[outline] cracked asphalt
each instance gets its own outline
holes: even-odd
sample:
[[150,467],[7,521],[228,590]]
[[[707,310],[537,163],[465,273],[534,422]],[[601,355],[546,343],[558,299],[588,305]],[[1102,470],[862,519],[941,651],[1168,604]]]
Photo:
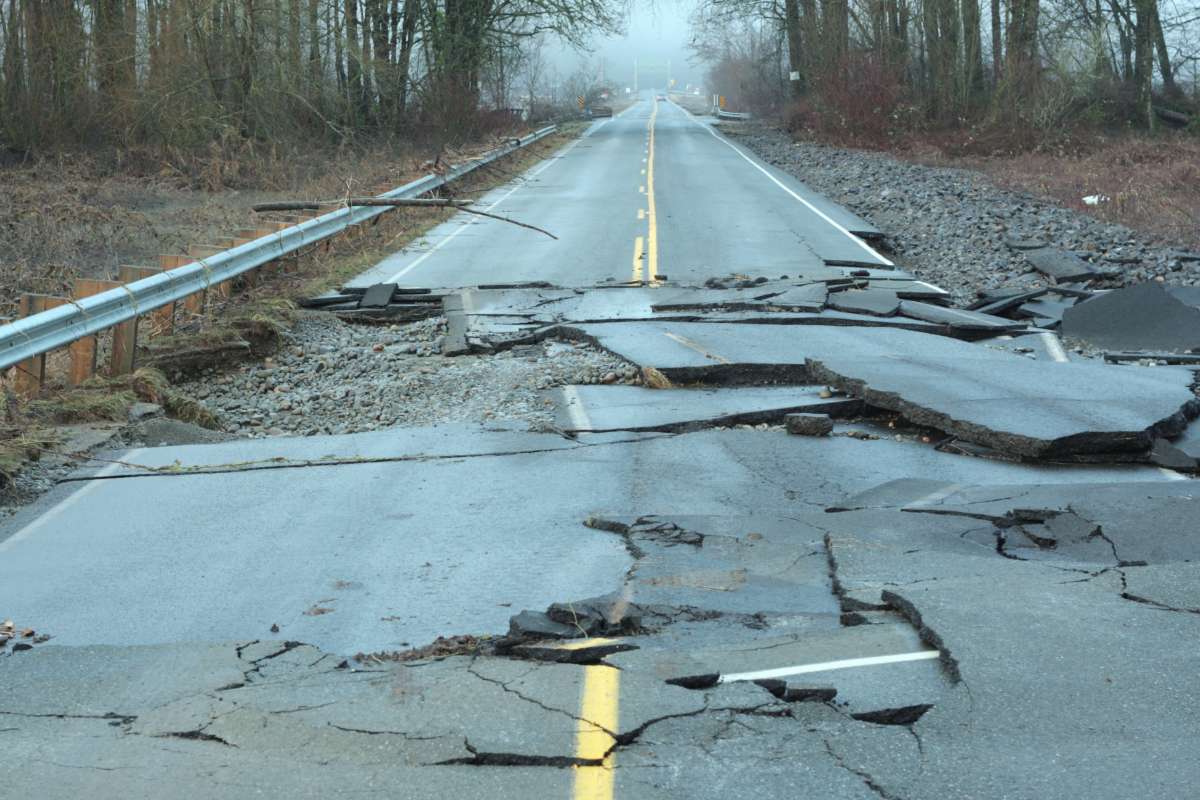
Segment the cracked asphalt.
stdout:
[[1058,360],[1044,330],[976,313],[939,311],[947,294],[891,263],[872,226],[759,161],[703,120],[649,96],[484,200],[485,205],[560,233],[556,242],[496,221],[458,215],[354,282],[428,287],[443,298],[448,350],[486,355],[550,340],[586,340],[636,369],[640,385],[564,387],[547,392],[558,422],[548,431],[509,421],[132,449],[77,474],[0,528],[0,614],[20,628],[0,651],[0,743],[8,763],[0,797],[435,797],[490,798],[1071,798],[1190,797],[1198,780],[1200,529],[1193,478],[1156,463],[1156,447],[1185,435],[1197,411],[1191,370]]

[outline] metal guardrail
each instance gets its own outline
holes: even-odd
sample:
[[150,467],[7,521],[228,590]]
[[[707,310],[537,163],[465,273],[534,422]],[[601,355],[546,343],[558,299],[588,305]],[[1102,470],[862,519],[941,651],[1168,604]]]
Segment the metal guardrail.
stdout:
[[[25,360],[58,349],[156,309],[203,291],[369,220],[389,210],[385,207],[349,207],[342,208],[203,259],[89,297],[69,301],[64,305],[26,317],[0,327],[0,370],[4,370]],[[379,196],[385,198],[414,198],[433,190],[555,132],[558,126],[551,125],[496,149],[477,159],[452,168],[443,175],[428,175]]]
[[721,109],[717,109],[716,115],[719,119],[740,120],[747,120],[751,118],[751,114],[748,112],[731,112]]

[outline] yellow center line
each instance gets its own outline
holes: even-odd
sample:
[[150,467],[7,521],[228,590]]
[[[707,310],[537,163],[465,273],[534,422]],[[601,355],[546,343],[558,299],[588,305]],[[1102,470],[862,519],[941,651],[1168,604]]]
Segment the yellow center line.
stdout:
[[657,285],[659,281],[658,276],[657,226],[656,221],[656,206],[654,190],[654,159],[655,127],[658,105],[656,102],[649,120],[649,137],[646,182],[648,232],[647,243],[647,271],[646,276],[650,285]]
[[708,352],[699,344],[687,338],[677,334],[668,332],[663,335],[690,349],[694,350],[707,358],[722,364],[730,364],[731,362],[726,358],[717,354]]
[[635,242],[633,260],[632,278],[634,282],[639,282],[642,280],[643,260],[643,237],[637,236]]
[[612,734],[618,730],[619,670],[605,665],[590,665],[585,668],[581,702],[580,721],[576,730],[576,757],[582,760],[601,761],[601,766],[582,766],[574,768],[573,800],[612,800],[614,787],[613,757],[612,753],[615,740]]

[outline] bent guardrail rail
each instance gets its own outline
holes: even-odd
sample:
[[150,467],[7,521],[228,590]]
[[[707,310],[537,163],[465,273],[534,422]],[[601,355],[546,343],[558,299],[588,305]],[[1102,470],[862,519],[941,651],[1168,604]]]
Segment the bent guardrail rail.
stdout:
[[[64,301],[63,305],[22,318],[0,327],[0,370],[5,370],[24,361],[65,347],[81,339],[103,332],[119,324],[211,288],[343,231],[352,226],[366,222],[391,209],[384,207],[348,207],[339,209],[176,268],[83,298]],[[430,174],[381,195],[385,198],[414,198],[431,191],[555,132],[558,126],[550,125],[522,138],[513,140],[479,158],[451,168],[443,175]]]

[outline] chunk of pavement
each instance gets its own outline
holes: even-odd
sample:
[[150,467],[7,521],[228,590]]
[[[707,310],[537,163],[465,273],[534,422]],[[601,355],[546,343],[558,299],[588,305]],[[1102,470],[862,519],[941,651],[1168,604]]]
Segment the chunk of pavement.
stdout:
[[1062,295],[1055,292],[1047,292],[1046,294],[1022,304],[1016,310],[1017,315],[1031,319],[1043,328],[1054,328],[1060,324],[1064,314],[1077,303],[1077,297]]
[[852,313],[860,313],[879,316],[893,316],[899,312],[901,301],[896,292],[879,289],[853,289],[829,294],[826,303],[829,307],[839,310]]
[[1048,458],[1087,454],[1148,453],[1156,438],[1178,436],[1200,406],[1190,389],[1191,372],[1180,368],[1131,369],[1096,363],[1053,363],[1036,361],[942,337],[922,337],[918,347],[905,351],[866,355],[847,351],[808,359],[809,379],[834,386],[873,405],[902,414],[910,422],[943,431],[967,441],[1019,456]]
[[953,308],[909,300],[902,300],[899,307],[899,313],[908,317],[947,325],[951,330],[974,331],[997,333],[1019,330],[1028,327],[1026,323],[974,311]]
[[358,302],[358,308],[386,308],[389,304],[398,286],[393,283],[380,283],[368,287]]
[[825,414],[801,413],[790,413],[783,418],[788,433],[797,435],[814,436],[825,436],[831,433],[833,429],[833,420]]
[[822,398],[818,389],[811,387],[776,386],[706,389],[653,389],[645,387],[614,385],[580,385],[563,387],[552,394],[557,406],[557,426],[567,432],[644,431],[685,432],[709,427],[780,422],[790,412],[810,410],[849,416],[861,409],[860,401],[846,398]]
[[546,614],[550,620],[575,631],[575,636],[605,636],[641,633],[642,608],[618,594],[612,594],[576,602],[554,603],[547,609]]
[[1142,460],[1156,438],[1178,436],[1200,406],[1189,387],[1194,377],[1188,369],[1169,367],[1138,369],[1095,363],[1053,363],[1036,361],[951,338],[886,327],[852,326],[807,326],[671,322],[576,325],[566,329],[640,366],[657,368],[673,382],[700,381],[735,383],[772,379],[831,385],[878,407],[900,413],[910,421],[1010,455],[1047,458],[1051,457],[1122,453]]
[[1123,350],[1191,350],[1200,348],[1200,309],[1184,300],[1188,295],[1175,291],[1185,287],[1166,287],[1153,281],[1097,295],[1068,309],[1063,315],[1062,332],[1064,336],[1085,341],[1095,346]]
[[1070,252],[1050,247],[1025,251],[1024,256],[1036,270],[1052,278],[1057,282],[1074,282],[1102,277],[1102,273],[1087,262]]
[[637,645],[620,639],[598,638],[559,642],[550,642],[540,641],[518,644],[512,648],[513,654],[534,660],[561,663],[592,664],[597,662],[609,655],[637,649]]
[[969,310],[990,315],[998,315],[1007,313],[1025,303],[1044,295],[1048,290],[1044,288],[1030,290],[1004,290],[986,294],[977,302],[970,305]]
[[528,610],[524,610],[510,618],[509,635],[513,637],[526,638],[564,639],[581,636],[580,630],[574,626],[561,623],[551,619],[547,613]]

